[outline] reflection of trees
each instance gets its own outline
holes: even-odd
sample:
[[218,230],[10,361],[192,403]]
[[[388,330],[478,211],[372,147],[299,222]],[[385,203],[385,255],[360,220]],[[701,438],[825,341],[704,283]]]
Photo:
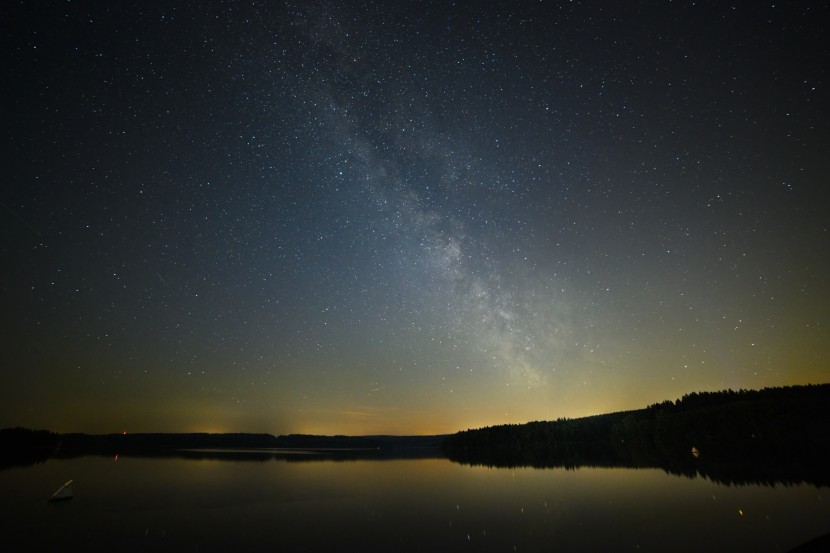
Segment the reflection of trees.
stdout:
[[[449,458],[462,463],[496,466],[569,467],[585,466],[646,467],[662,468],[670,473],[692,477],[699,475],[726,484],[759,483],[763,484],[808,482],[817,485],[830,485],[830,475],[825,467],[830,445],[830,385],[813,385],[748,391],[727,391],[690,394],[675,402],[667,401],[641,410],[601,415],[579,419],[500,426],[462,432],[446,438],[445,450]],[[698,458],[692,455],[693,446],[700,452]]]
[[0,449],[4,452],[0,456],[0,469],[10,468],[16,466],[22,466],[45,462],[53,452],[58,442],[58,435],[44,430],[30,430],[18,427],[0,430]]

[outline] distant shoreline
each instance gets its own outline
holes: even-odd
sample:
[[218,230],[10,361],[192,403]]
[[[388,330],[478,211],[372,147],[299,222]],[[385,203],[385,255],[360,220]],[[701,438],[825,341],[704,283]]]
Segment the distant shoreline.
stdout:
[[0,430],[0,441],[4,452],[0,457],[0,468],[43,462],[50,458],[72,458],[86,455],[196,458],[207,459],[264,460],[270,459],[297,460],[304,455],[309,458],[338,460],[355,459],[424,458],[445,457],[442,447],[445,436],[330,436],[298,435],[276,436],[267,434],[229,433],[225,434],[187,433],[85,434],[81,433],[58,434],[43,430],[31,430],[20,427]]

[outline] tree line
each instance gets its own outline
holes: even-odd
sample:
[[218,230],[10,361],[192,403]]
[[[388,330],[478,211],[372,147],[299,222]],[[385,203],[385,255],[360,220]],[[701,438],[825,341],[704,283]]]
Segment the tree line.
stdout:
[[664,401],[642,409],[580,418],[497,426],[465,431],[449,436],[444,443],[444,451],[450,459],[463,463],[496,466],[569,467],[593,466],[661,467],[668,472],[690,476],[701,475],[726,483],[755,482],[767,483],[804,481],[830,486],[826,462],[830,448],[830,384],[746,390],[690,393],[675,401]]

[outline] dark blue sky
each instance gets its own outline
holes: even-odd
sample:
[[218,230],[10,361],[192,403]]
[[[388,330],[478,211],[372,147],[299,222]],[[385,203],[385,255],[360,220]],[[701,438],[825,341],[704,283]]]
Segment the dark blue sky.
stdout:
[[826,382],[830,278],[826,176],[829,172],[827,6],[821,3],[693,2],[414,2],[69,2],[3,2],[0,11],[3,39],[4,164],[0,284],[6,383],[0,395],[0,426],[25,425],[64,431],[245,431],[332,433],[425,433],[633,408],[700,390]]

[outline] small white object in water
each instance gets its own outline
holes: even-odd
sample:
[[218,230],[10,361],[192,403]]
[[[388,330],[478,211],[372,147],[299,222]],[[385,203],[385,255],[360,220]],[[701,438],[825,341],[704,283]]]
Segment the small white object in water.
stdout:
[[51,496],[50,501],[68,500],[72,498],[74,494],[71,485],[72,487],[73,480],[69,480],[63,485]]

